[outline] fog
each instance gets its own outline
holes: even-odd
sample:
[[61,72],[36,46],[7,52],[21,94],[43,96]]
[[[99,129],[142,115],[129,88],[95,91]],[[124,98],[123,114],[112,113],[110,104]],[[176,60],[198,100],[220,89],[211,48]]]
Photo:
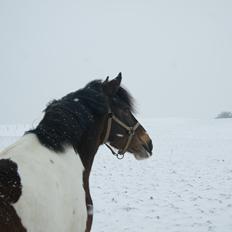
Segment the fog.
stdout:
[[172,117],[211,118],[223,110],[232,110],[232,26],[232,1],[200,0],[184,1],[162,0],[120,0],[114,1],[108,0],[88,1],[68,0],[64,1],[54,0],[27,1],[23,0],[0,0],[0,7],[0,118],[0,123],[31,123],[39,117],[47,102],[55,98],[59,98],[70,92],[81,88],[90,81],[96,79],[105,79],[108,74],[112,79],[121,71],[123,76],[123,84],[132,94],[136,100],[139,117]]

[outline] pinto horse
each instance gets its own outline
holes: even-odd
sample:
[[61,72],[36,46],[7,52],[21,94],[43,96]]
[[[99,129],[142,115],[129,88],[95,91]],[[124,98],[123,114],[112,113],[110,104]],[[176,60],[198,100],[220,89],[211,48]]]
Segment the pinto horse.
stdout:
[[152,142],[146,131],[133,115],[133,100],[130,94],[120,86],[122,77],[120,72],[117,77],[109,81],[109,77],[104,81],[96,80],[89,83],[84,88],[69,94],[58,100],[52,101],[47,107],[43,118],[35,129],[29,131],[14,144],[10,146],[0,153],[0,232],[86,232],[91,230],[93,206],[89,188],[89,177],[94,158],[100,145],[108,143],[108,147],[118,149],[118,153],[113,152],[118,158],[122,158],[125,152],[133,153],[136,159],[144,159],[150,157],[152,153]]

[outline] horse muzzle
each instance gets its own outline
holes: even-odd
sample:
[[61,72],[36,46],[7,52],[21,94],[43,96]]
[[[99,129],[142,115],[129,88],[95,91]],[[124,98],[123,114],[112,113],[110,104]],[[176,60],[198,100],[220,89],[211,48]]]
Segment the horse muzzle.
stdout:
[[146,159],[152,156],[152,152],[153,148],[152,140],[150,140],[147,142],[142,144],[141,148],[139,152],[135,152],[134,155],[137,160],[141,160]]

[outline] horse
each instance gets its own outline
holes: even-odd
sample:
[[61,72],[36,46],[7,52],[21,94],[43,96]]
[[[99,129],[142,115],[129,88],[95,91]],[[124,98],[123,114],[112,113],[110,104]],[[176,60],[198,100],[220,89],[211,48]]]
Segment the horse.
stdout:
[[[48,104],[44,111],[44,116],[35,128],[28,131],[12,145],[3,150],[0,154],[0,232],[87,232],[91,230],[93,215],[93,206],[89,186],[89,178],[95,155],[100,145],[106,144],[120,160],[126,152],[131,153],[139,160],[149,158],[152,154],[152,141],[145,129],[134,116],[134,100],[128,91],[121,86],[122,75],[120,73],[110,81],[108,76],[105,81],[99,80],[90,81],[84,88],[70,93],[58,100],[54,100]],[[117,153],[112,150],[117,149]]]

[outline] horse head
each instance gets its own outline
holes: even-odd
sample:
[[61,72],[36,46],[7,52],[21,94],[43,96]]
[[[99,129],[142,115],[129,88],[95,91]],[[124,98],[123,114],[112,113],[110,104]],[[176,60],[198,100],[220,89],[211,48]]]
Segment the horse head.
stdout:
[[105,127],[103,131],[102,138],[102,143],[108,143],[112,146],[118,150],[117,156],[123,158],[125,152],[132,153],[138,160],[147,158],[151,156],[153,147],[152,141],[147,132],[142,125],[138,121],[133,114],[135,110],[134,109],[134,102],[132,97],[126,89],[121,86],[122,76],[120,72],[117,77],[109,82],[109,76],[102,84],[102,88],[107,100],[107,104],[108,112],[105,117]]

